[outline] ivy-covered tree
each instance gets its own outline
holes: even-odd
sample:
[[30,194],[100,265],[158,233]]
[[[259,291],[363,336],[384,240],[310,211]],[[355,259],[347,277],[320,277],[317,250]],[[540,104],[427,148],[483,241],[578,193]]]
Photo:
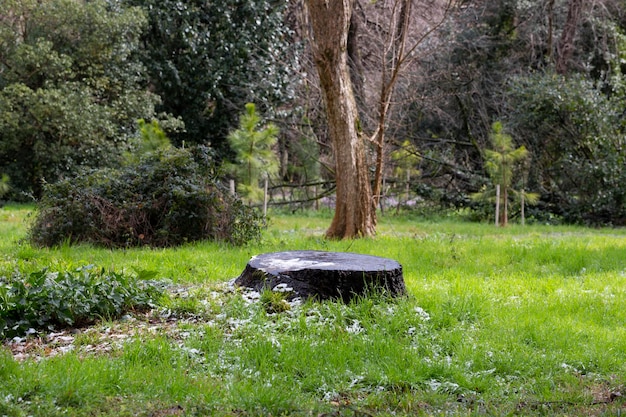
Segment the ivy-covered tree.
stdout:
[[5,0],[0,3],[0,166],[12,179],[12,198],[19,199],[25,195],[40,196],[43,182],[53,182],[60,178],[73,175],[82,167],[97,167],[115,164],[128,139],[134,135],[137,118],[152,116],[157,97],[148,92],[141,77],[144,68],[134,57],[141,31],[146,21],[140,9],[123,7],[115,0],[96,0],[87,2],[68,0]]
[[282,0],[123,0],[128,4],[142,7],[148,15],[149,27],[143,36],[143,60],[148,69],[151,89],[163,98],[158,110],[181,117],[186,125],[185,131],[169,134],[174,144],[191,143],[209,143],[223,156],[229,153],[226,137],[230,131],[237,128],[238,114],[247,102],[256,102],[263,114],[269,114],[281,104],[290,100],[290,69],[293,65],[288,50],[292,48],[288,30],[283,23],[283,13],[288,1]]

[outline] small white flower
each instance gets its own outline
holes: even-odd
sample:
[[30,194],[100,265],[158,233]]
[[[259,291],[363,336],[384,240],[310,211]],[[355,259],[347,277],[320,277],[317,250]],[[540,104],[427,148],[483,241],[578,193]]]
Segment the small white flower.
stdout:
[[352,388],[365,379],[365,377],[360,375],[357,375],[351,379],[351,381],[349,385],[349,388]]
[[289,303],[290,304],[292,308],[301,306],[303,303],[303,302],[302,298],[298,297],[294,297]]
[[422,320],[426,321],[430,320],[430,315],[422,308],[418,306],[417,306],[413,309]]
[[353,321],[352,325],[346,327],[345,329],[348,333],[353,334],[358,334],[364,331],[363,327],[361,327],[360,322],[357,320],[353,320]]
[[270,339],[270,341],[273,347],[280,349],[281,348],[281,344],[279,340],[272,336]]

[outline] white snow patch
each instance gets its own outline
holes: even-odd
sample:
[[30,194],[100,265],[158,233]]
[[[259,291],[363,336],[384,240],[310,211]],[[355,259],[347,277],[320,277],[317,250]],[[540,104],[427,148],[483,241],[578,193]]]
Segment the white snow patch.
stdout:
[[279,271],[295,271],[304,269],[312,267],[322,268],[335,266],[335,263],[331,262],[324,262],[309,260],[303,260],[300,258],[294,258],[290,259],[273,259],[268,261],[261,270],[268,273],[268,270]]
[[281,283],[272,288],[272,291],[277,292],[284,293],[291,292],[294,290],[285,283]]

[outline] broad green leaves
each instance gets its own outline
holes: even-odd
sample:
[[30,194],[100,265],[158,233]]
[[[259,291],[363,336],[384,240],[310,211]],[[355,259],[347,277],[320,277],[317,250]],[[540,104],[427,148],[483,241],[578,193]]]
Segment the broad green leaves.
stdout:
[[163,286],[153,281],[148,281],[139,276],[133,276],[91,267],[85,267],[72,271],[51,272],[45,269],[27,274],[16,272],[9,278],[0,276],[0,339],[23,335],[36,330],[48,331],[54,328],[87,325],[101,319],[114,319],[120,317],[125,311],[148,308],[156,304],[163,294]]
[[163,100],[158,109],[181,118],[185,123],[185,131],[170,135],[174,144],[211,143],[221,156],[230,156],[226,137],[237,125],[237,116],[247,101],[257,103],[263,112],[271,111],[291,98],[289,87],[295,62],[291,62],[289,33],[282,16],[288,2],[281,0],[229,0],[225,1],[177,0],[123,0],[126,4],[142,7],[147,13],[150,27],[143,35],[144,48],[142,54],[153,89]]

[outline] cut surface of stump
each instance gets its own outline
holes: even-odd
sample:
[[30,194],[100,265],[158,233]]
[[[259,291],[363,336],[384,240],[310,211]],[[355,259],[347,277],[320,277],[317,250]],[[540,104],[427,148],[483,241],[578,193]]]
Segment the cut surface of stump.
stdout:
[[341,252],[309,251],[287,251],[262,254],[252,257],[241,274],[235,281],[236,285],[260,291],[268,289],[287,293],[287,299],[313,297],[319,299],[337,298],[348,301],[356,295],[362,295],[369,291],[383,291],[392,296],[404,295],[406,291],[401,266],[396,260],[374,256]]

